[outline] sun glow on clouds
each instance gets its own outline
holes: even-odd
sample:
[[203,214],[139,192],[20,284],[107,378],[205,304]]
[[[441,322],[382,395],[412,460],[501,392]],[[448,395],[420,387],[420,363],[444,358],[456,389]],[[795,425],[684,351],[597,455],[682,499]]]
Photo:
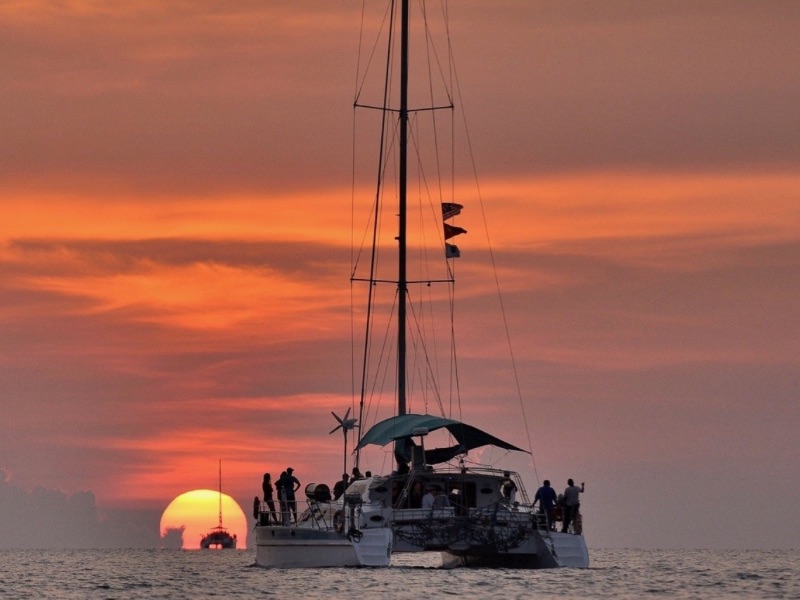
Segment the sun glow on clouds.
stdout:
[[[330,410],[342,414],[351,404],[350,396],[329,393],[287,396],[211,397],[172,398],[167,402],[149,403],[141,407],[131,406],[127,418],[132,421],[148,419],[154,423],[141,436],[130,433],[96,438],[93,445],[106,453],[134,457],[137,465],[123,469],[116,475],[114,487],[103,493],[108,501],[130,505],[130,490],[137,490],[135,505],[156,501],[197,485],[197,475],[208,462],[208,448],[215,447],[224,459],[225,490],[248,490],[238,498],[260,492],[260,475],[265,471],[280,471],[293,464],[304,485],[312,481],[334,484],[340,469],[338,465],[330,472],[331,456],[341,456],[341,436],[326,435],[335,424]],[[183,415],[181,427],[171,426],[176,412]]]
[[194,329],[228,329],[243,323],[265,320],[278,324],[298,312],[297,305],[302,303],[304,312],[310,310],[320,293],[309,282],[291,279],[280,273],[265,267],[248,269],[217,264],[197,263],[179,267],[146,262],[136,266],[134,272],[82,277],[49,277],[29,278],[29,288],[66,295],[92,298],[93,302],[90,312],[105,312],[127,309],[135,311],[132,319],[156,322],[166,326]]
[[[210,197],[149,197],[144,199],[137,195],[110,189],[113,199],[99,194],[90,187],[85,194],[10,189],[4,192],[4,217],[0,226],[0,239],[86,239],[103,240],[126,239],[176,239],[302,241],[311,241],[347,245],[350,238],[350,216],[348,211],[340,209],[350,205],[350,191],[329,190],[277,196],[242,196],[214,195]],[[325,202],[318,201],[324,193]]]
[[[497,223],[493,236],[503,239],[504,244],[516,244],[528,247],[579,239],[612,239],[651,238],[701,235],[708,238],[723,234],[734,234],[740,239],[794,239],[799,218],[796,191],[800,186],[800,177],[793,173],[647,173],[601,172],[488,183],[494,201],[489,213],[503,209],[519,217]],[[764,210],[753,211],[753,203],[763,202]]]

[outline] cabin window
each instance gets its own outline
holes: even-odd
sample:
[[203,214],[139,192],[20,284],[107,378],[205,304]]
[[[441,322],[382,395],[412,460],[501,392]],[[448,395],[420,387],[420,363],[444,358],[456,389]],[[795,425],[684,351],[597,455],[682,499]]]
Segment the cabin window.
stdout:
[[456,482],[449,483],[447,487],[448,495],[452,506],[456,509],[456,513],[460,514],[459,509],[473,508],[476,507],[476,484],[473,482]]

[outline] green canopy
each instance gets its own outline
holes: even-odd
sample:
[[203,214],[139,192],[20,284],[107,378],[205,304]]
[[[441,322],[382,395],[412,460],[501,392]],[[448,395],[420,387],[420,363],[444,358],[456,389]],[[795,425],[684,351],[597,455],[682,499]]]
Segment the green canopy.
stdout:
[[474,427],[458,421],[430,415],[407,414],[390,418],[374,425],[362,438],[356,449],[360,449],[371,444],[383,446],[393,441],[420,435],[421,430],[433,431],[445,427],[459,443],[449,448],[426,450],[426,463],[435,464],[449,460],[459,454],[463,454],[472,449],[487,445],[492,445],[505,449],[525,452],[526,451]]

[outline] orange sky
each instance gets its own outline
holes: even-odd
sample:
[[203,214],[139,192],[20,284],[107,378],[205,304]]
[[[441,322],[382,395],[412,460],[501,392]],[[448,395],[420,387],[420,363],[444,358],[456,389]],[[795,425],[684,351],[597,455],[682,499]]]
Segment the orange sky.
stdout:
[[[172,498],[188,490],[214,486],[218,458],[224,459],[226,488],[246,509],[264,473],[293,466],[303,484],[339,478],[342,437],[327,435],[351,401],[350,285],[352,98],[361,3],[240,2],[213,7],[191,2],[137,2],[135,7],[78,1],[55,4],[32,0],[0,5],[0,105],[5,118],[0,126],[0,394],[4,408],[0,464],[8,490],[92,491],[99,510],[163,510]],[[610,547],[740,547],[732,524],[764,517],[744,496],[780,485],[787,500],[800,500],[796,451],[800,309],[800,191],[797,96],[799,6],[794,2],[512,2],[461,2],[451,5],[451,32],[492,245],[502,282],[537,469],[560,486],[569,477],[585,480],[589,544]],[[518,445],[527,444],[501,338],[492,343],[499,320],[488,315],[494,291],[479,205],[466,175],[454,185],[466,205],[457,271],[464,419]],[[789,548],[800,532],[800,522],[769,517],[748,545]],[[673,526],[683,519],[687,495],[700,506],[702,524],[693,530]],[[487,450],[486,461],[509,460],[535,489],[530,461]],[[383,471],[389,458],[378,450],[366,468]],[[371,180],[357,181],[357,196],[369,200]]]

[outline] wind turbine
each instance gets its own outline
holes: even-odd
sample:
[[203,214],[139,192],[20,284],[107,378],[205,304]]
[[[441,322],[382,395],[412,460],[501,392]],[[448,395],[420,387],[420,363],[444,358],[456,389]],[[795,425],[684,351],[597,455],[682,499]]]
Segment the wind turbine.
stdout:
[[343,418],[341,418],[332,411],[331,413],[339,424],[328,433],[331,434],[340,429],[343,431],[344,439],[344,457],[343,464],[344,462],[343,473],[347,473],[347,468],[346,464],[347,460],[347,433],[357,427],[357,419],[353,418],[348,418],[350,413],[351,408],[348,408]]

